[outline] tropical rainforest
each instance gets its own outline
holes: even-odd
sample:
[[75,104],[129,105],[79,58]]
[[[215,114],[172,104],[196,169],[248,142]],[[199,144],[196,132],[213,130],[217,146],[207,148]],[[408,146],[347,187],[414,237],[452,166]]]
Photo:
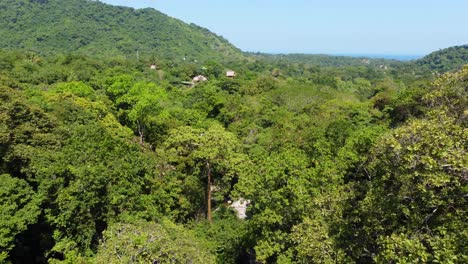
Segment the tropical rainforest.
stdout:
[[[0,0],[0,171],[0,263],[468,263],[468,154],[468,65],[468,45],[437,51],[419,60],[406,62],[392,60],[297,54],[274,55],[242,52],[221,37],[195,25],[188,25],[154,10],[110,6],[96,1],[78,0]],[[239,201],[248,206],[242,218],[232,205]],[[196,82],[192,78],[200,75],[206,78]],[[226,71],[235,71],[235,76],[227,76]]]

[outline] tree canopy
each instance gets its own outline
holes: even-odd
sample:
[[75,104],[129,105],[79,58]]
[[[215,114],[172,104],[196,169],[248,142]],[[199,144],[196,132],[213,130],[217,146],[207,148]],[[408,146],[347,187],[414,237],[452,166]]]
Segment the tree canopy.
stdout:
[[[0,34],[0,72],[0,263],[467,263],[468,241],[467,211],[468,65],[454,72],[466,61],[447,54],[437,69],[413,62],[356,59],[324,56],[243,54],[222,39],[203,29],[167,17],[154,10],[113,7],[92,0],[45,1],[8,0],[0,2]],[[205,82],[191,83],[192,78],[199,75],[207,77]],[[454,47],[452,51],[463,57],[463,47]],[[234,77],[225,74],[229,69],[236,72]]]

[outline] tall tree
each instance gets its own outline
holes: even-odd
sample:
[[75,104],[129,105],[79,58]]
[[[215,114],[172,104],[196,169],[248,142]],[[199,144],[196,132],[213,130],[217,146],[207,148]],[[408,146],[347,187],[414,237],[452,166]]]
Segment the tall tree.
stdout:
[[116,100],[117,104],[121,105],[122,109],[124,109],[131,126],[135,129],[139,136],[140,143],[143,143],[146,132],[149,129],[159,121],[167,112],[163,111],[163,102],[167,97],[165,90],[151,83],[138,82],[134,85],[124,94]]
[[214,189],[219,189],[221,196],[227,196],[232,187],[233,178],[238,177],[246,157],[240,153],[240,145],[235,135],[226,131],[221,125],[215,124],[206,129],[199,129],[191,127],[182,127],[172,130],[164,145],[172,163],[188,174],[197,175],[206,182],[206,217],[210,222],[212,218],[212,194]]

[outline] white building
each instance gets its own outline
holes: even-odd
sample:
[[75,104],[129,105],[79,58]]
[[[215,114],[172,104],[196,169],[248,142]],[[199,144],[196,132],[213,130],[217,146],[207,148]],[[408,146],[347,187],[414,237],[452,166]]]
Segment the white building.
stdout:
[[193,83],[200,82],[204,82],[208,80],[205,76],[201,75],[199,75],[194,77],[193,77],[192,81]]
[[232,78],[236,76],[236,72],[231,70],[230,70],[226,72],[226,77],[228,77]]

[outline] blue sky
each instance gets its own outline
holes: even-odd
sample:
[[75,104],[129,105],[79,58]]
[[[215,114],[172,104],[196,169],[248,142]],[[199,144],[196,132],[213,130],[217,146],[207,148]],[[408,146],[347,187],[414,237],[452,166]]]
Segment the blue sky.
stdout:
[[468,0],[314,0],[236,0],[232,1],[220,0],[101,0],[102,2],[138,8],[152,7],[170,16],[205,27],[227,39],[235,45],[245,51],[281,53],[371,54],[423,55],[439,49],[455,45],[468,44]]

